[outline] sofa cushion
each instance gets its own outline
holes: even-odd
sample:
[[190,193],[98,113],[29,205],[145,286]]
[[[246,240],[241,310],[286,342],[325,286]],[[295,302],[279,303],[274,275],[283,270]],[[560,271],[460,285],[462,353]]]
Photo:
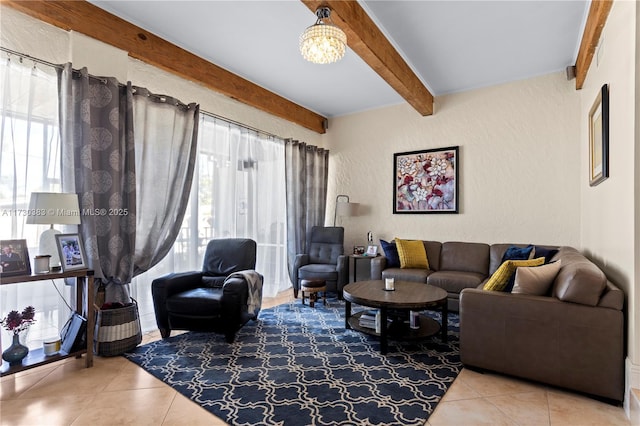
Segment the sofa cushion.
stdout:
[[562,266],[554,282],[553,289],[553,295],[563,301],[577,303],[592,306],[596,306],[607,284],[607,279],[604,273],[592,262],[574,248],[570,247],[562,247],[557,257],[562,260]]
[[528,246],[528,244],[521,244],[497,243],[490,246],[490,256],[489,271],[488,275],[492,275],[501,265],[503,263],[502,259],[505,253],[509,247],[518,247],[523,248]]
[[473,287],[474,288],[478,286],[484,279],[484,275],[472,272],[448,271],[437,271],[427,276],[427,284],[439,287],[450,293],[458,293],[465,288]]
[[385,257],[387,258],[386,263],[386,267],[391,268],[395,268],[400,267],[400,261],[397,246],[395,242],[388,242],[384,240],[380,239],[380,243],[384,253]]
[[489,256],[489,245],[482,243],[456,242],[446,242],[442,244],[440,264],[439,270],[454,271],[473,272],[488,276]]
[[401,268],[420,268],[429,269],[429,265],[424,244],[422,240],[404,240],[396,238],[395,240],[397,245]]
[[551,262],[553,257],[558,253],[558,249],[553,248],[549,247],[539,246],[535,246],[534,251],[533,257],[537,258],[538,257],[545,257],[545,263],[549,263]]
[[561,261],[555,262],[533,267],[517,267],[515,274],[515,278],[512,293],[519,294],[537,295],[541,296],[547,294],[552,284],[560,269]]
[[511,291],[510,285],[510,281],[515,272],[516,268],[522,266],[538,266],[544,264],[544,258],[540,258],[529,260],[508,260],[502,263],[502,264],[491,276],[482,289],[490,291]]
[[525,247],[519,247],[512,244],[504,253],[502,258],[502,262],[509,260],[526,260],[531,258],[532,253],[534,249],[534,245],[529,245]]
[[415,269],[387,268],[382,271],[382,279],[389,278],[394,278],[399,281],[408,281],[426,283],[427,281],[427,277],[433,272],[430,270],[421,268]]

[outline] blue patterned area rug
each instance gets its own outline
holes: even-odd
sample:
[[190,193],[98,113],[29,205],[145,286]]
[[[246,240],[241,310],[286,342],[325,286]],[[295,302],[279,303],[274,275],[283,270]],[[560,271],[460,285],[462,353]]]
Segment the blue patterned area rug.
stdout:
[[[227,344],[221,334],[191,332],[144,345],[124,355],[130,360],[228,423],[237,425],[423,425],[461,369],[458,347],[459,317],[455,314],[449,314],[449,339],[445,345],[440,341],[439,334],[419,343],[398,343],[390,340],[387,356],[380,355],[378,339],[344,327],[344,304],[334,299],[325,307],[319,303],[313,308],[297,303],[293,305],[287,304],[261,311],[258,322],[250,322],[238,332],[235,343]],[[435,318],[439,319],[439,313],[429,312]]]

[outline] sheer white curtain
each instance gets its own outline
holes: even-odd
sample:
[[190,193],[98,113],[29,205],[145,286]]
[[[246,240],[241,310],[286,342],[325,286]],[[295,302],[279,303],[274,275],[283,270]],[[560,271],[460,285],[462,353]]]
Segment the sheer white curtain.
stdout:
[[131,288],[133,297],[139,302],[143,329],[151,330],[156,328],[151,297],[150,283],[153,279],[166,273],[200,269],[207,242],[212,238],[245,237],[254,239],[257,243],[257,270],[265,276],[263,296],[268,297],[291,287],[287,272],[286,249],[286,216],[284,140],[267,136],[201,113],[198,138],[198,157],[189,202],[180,232],[172,250],[161,262],[149,271],[134,278]]
[[[31,260],[38,252],[39,236],[47,226],[26,224],[26,217],[31,192],[61,192],[60,169],[60,142],[58,124],[58,96],[56,70],[50,66],[33,63],[15,56],[11,56],[0,63],[0,239],[26,239]],[[70,288],[61,281],[25,283],[0,286],[0,316],[4,317],[11,309],[20,311],[29,305],[35,306],[36,322],[30,328],[25,343],[32,348],[41,346],[42,340],[56,335],[71,313],[54,287],[55,284],[66,300],[70,300]],[[6,348],[11,340],[10,334],[2,329],[2,346]],[[78,232],[76,227],[56,227],[63,232]]]

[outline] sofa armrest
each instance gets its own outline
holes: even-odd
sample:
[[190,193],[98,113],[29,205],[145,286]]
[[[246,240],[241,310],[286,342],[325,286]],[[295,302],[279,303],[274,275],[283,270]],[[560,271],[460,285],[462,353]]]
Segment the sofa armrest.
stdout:
[[370,264],[370,268],[371,280],[382,280],[382,272],[386,267],[386,257],[383,255],[372,258]]
[[623,311],[564,302],[553,297],[520,295],[469,288],[462,291],[460,297],[460,357],[464,364],[539,381],[621,401],[624,393],[624,340]]

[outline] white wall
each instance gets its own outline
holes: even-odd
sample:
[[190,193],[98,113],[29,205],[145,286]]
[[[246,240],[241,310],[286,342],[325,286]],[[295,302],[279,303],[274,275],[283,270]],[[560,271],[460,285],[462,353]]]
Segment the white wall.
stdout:
[[[614,2],[602,34],[597,53],[594,58],[581,91],[581,138],[582,142],[580,180],[581,204],[581,245],[583,250],[602,267],[611,280],[623,288],[627,297],[628,347],[627,377],[633,386],[640,387],[640,341],[638,334],[640,325],[639,294],[638,252],[637,248],[640,238],[636,224],[638,213],[636,206],[639,183],[636,175],[639,163],[635,145],[636,135],[636,106],[638,96],[636,84],[636,40],[637,34],[636,3],[632,1],[618,1]],[[588,115],[598,92],[603,84],[609,84],[610,107],[609,178],[594,188],[588,185]]]
[[[361,202],[361,216],[338,218],[338,223],[346,227],[347,249],[356,244],[366,244],[366,231],[373,231],[374,239],[411,238],[447,241],[514,242],[579,245],[580,199],[580,164],[579,95],[562,72],[550,75],[467,92],[437,97],[434,116],[422,117],[406,104],[337,118],[330,121],[328,146],[331,153],[331,169],[328,223],[333,222],[333,208],[336,194],[347,194],[352,202]],[[450,146],[459,145],[460,191],[460,214],[393,214],[393,153]]]

